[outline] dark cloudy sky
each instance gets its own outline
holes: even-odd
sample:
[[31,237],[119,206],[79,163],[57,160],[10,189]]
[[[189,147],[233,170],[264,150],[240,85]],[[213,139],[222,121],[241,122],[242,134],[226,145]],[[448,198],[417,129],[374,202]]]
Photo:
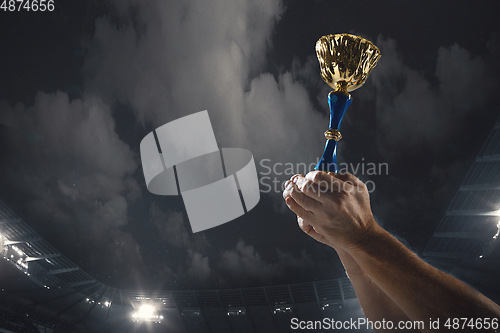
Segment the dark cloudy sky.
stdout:
[[171,1],[157,0],[55,1],[55,12],[0,12],[0,198],[58,250],[97,279],[114,287],[155,289],[222,288],[292,283],[341,277],[344,273],[333,250],[315,242],[298,229],[294,217],[282,202],[281,193],[262,193],[259,205],[243,217],[208,231],[192,234],[181,197],[159,197],[146,191],[138,147],[142,138],[154,128],[197,111],[208,110],[219,147],[239,147],[252,151],[261,177],[261,190],[266,192],[269,177],[283,182],[288,176],[267,172],[263,165],[312,163],[321,155],[328,123],[327,98],[329,87],[321,81],[314,48],[316,40],[325,34],[346,32],[372,39],[383,55],[364,87],[353,93],[353,102],[342,124],[339,163],[387,163],[389,171],[380,175],[357,174],[361,179],[375,183],[371,206],[380,224],[404,240],[417,252],[422,251],[499,114],[499,87],[500,27],[492,1],[383,1],[283,1],[277,0]]

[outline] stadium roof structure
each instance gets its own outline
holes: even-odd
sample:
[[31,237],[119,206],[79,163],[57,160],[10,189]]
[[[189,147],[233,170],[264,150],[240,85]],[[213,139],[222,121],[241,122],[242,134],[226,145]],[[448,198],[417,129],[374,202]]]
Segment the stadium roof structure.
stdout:
[[429,261],[436,264],[465,281],[470,283],[498,303],[500,299],[500,287],[498,283],[500,274],[500,132],[500,118],[494,126],[458,191],[449,206],[445,214],[425,249],[423,256],[427,257]]
[[283,332],[289,330],[291,317],[301,317],[316,321],[326,317],[347,319],[363,317],[354,289],[347,278],[298,284],[222,290],[176,290],[162,291],[126,290],[110,287],[94,279],[50,245],[4,204],[0,200],[0,250],[2,257],[0,261],[0,327],[5,330],[33,332],[163,332],[265,332]]

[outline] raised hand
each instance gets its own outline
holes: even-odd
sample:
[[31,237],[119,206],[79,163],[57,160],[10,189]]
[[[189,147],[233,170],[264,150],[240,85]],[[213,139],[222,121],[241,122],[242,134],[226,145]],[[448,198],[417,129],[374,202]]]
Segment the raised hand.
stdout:
[[305,177],[301,175],[294,175],[286,185],[283,196],[288,206],[298,217],[299,227],[310,236],[319,241],[335,248],[350,249],[360,243],[363,239],[379,232],[381,228],[376,224],[371,211],[368,192],[364,183],[350,173],[340,174],[328,173],[320,171],[309,172]]

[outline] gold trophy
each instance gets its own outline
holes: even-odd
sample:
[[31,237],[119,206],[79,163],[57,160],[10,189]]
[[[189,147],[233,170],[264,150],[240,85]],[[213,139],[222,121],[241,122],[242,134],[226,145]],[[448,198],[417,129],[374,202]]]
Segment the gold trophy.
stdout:
[[372,42],[358,36],[347,34],[337,34],[322,36],[316,43],[316,52],[320,64],[321,76],[326,83],[334,89],[328,96],[328,100],[330,108],[330,125],[328,130],[324,133],[327,141],[322,158],[314,169],[330,172],[338,172],[336,157],[337,153],[337,143],[342,137],[340,130],[341,122],[346,111],[352,101],[349,92],[361,87],[365,82],[370,72],[376,65],[381,55],[379,50]]

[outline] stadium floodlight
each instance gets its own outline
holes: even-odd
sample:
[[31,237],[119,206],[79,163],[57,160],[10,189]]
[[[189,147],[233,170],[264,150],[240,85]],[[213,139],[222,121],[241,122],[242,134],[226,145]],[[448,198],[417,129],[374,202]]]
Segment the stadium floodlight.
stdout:
[[155,306],[151,304],[142,304],[137,311],[132,314],[132,318],[134,322],[151,322],[160,323],[163,318],[163,316],[158,314],[157,310]]
[[156,312],[154,307],[151,305],[147,304],[143,304],[139,309],[138,313],[138,317],[146,319],[146,318],[150,318],[154,316],[155,312]]

